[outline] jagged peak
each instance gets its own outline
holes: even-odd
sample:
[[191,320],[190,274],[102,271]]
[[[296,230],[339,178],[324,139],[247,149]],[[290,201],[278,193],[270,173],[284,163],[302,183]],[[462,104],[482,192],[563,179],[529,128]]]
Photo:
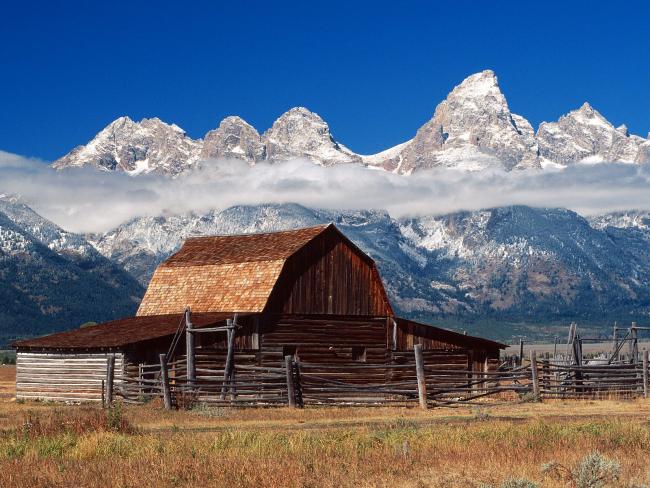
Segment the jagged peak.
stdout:
[[127,126],[135,125],[136,123],[130,117],[126,116],[120,116],[105,127],[104,130],[109,129],[114,129],[121,128]]
[[222,128],[226,126],[231,125],[244,126],[253,130],[256,132],[258,131],[249,123],[245,120],[239,116],[235,115],[231,115],[226,117],[220,122],[219,127]]
[[494,71],[489,69],[471,75],[466,78],[457,86],[453,89],[450,95],[476,98],[480,98],[492,95],[502,95],[498,82],[498,79]]
[[579,108],[568,113],[565,117],[569,117],[582,124],[606,126],[613,129],[613,125],[599,112],[594,108],[588,102],[584,102]]
[[617,132],[618,132],[626,136],[629,136],[629,130],[626,124],[622,124],[616,128]]
[[290,109],[281,115],[276,121],[276,122],[288,119],[300,117],[317,121],[322,123],[326,123],[317,113],[313,112],[306,108],[301,106],[297,106]]

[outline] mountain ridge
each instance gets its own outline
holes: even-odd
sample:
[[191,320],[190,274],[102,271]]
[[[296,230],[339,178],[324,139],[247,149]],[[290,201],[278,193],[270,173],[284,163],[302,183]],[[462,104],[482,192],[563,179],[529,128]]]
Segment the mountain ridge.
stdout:
[[81,236],[67,232],[41,216],[19,201],[6,197],[0,199],[0,295],[3,305],[0,315],[0,347],[16,338],[43,334],[78,326],[85,321],[104,321],[134,313],[145,289],[117,264],[104,257]]
[[[640,320],[650,315],[650,285],[650,230],[639,227],[638,223],[650,223],[649,216],[606,217],[588,220],[569,210],[514,206],[428,217],[394,219],[386,211],[337,211],[312,209],[296,204],[239,205],[202,214],[134,219],[106,234],[86,236],[104,255],[134,273],[145,283],[157,265],[180,246],[183,239],[190,236],[283,230],[332,222],[377,262],[391,299],[399,313],[430,322],[450,321],[470,323],[482,320],[524,324],[537,335],[544,334],[530,325],[536,322],[547,324],[576,320],[601,325],[612,320]],[[505,330],[495,332],[506,338],[511,331],[504,324]],[[620,222],[631,222],[626,228]]]
[[412,139],[372,155],[357,154],[335,139],[328,124],[317,114],[303,107],[294,107],[283,114],[262,134],[242,118],[234,115],[225,118],[201,139],[192,139],[179,127],[154,118],[134,122],[129,117],[120,117],[97,134],[88,144],[79,146],[52,164],[55,169],[90,166],[109,171],[123,171],[134,175],[153,172],[171,176],[176,176],[199,166],[201,161],[210,158],[240,159],[250,164],[282,161],[297,158],[307,159],[319,165],[358,164],[403,174],[407,174],[431,168],[454,168],[473,171],[494,168],[506,170],[537,170],[549,167],[565,167],[576,163],[621,162],[642,164],[650,162],[650,141],[638,135],[630,135],[625,126],[615,127],[587,103],[552,122],[542,122],[536,131],[524,117],[511,112],[496,75],[491,69],[471,75],[451,90],[446,99],[438,104],[431,119],[420,127]]

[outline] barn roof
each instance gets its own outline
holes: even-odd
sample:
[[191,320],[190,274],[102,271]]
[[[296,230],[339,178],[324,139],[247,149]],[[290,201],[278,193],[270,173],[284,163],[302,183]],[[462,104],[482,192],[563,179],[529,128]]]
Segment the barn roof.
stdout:
[[266,233],[197,237],[187,239],[181,249],[164,262],[164,267],[176,267],[206,265],[216,265],[284,260],[292,255],[315,237],[321,233],[332,224],[292,230]]
[[332,224],[294,230],[266,233],[188,238],[181,249],[158,267],[151,280],[137,313],[138,316],[165,313],[177,313],[189,306],[196,312],[235,310],[243,312],[259,312],[263,311],[287,260],[298,251],[318,236],[327,231],[334,231],[367,262],[374,266],[374,261],[361,251]]
[[[152,315],[126,318],[64,332],[47,335],[41,337],[16,341],[11,345],[15,348],[50,348],[54,349],[107,348],[115,348],[171,335],[175,333],[183,317],[183,314],[169,314],[167,315]],[[233,317],[234,313],[192,313],[192,324],[198,328],[221,322]]]

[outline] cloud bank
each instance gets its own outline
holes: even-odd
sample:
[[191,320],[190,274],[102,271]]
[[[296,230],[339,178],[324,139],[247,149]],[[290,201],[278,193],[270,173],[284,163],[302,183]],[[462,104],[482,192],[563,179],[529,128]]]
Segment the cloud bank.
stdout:
[[67,230],[78,232],[104,232],[134,217],[206,211],[241,204],[297,202],[308,207],[334,209],[385,209],[394,217],[444,214],[462,210],[470,210],[518,204],[540,207],[565,207],[584,215],[631,209],[650,210],[650,166],[618,164],[578,165],[563,170],[514,172],[486,171],[474,173],[444,169],[419,172],[409,176],[395,175],[354,165],[346,165],[324,168],[307,161],[296,160],[284,163],[249,165],[240,161],[208,160],[202,169],[175,179],[150,174],[132,177],[122,173],[109,173],[86,168],[55,172],[43,162],[0,151],[0,194],[16,194],[39,213]]

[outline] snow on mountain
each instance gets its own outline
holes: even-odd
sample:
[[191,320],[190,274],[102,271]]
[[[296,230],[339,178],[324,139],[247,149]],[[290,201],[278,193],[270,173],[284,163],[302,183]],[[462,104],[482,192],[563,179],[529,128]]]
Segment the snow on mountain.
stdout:
[[57,253],[62,253],[80,260],[91,259],[100,255],[82,236],[66,231],[39,215],[21,201],[19,197],[11,196],[0,196],[0,210],[6,217],[36,238],[42,244]]
[[0,347],[4,347],[12,339],[73,328],[87,321],[109,320],[134,313],[144,290],[131,275],[96,251],[83,237],[64,231],[14,198],[0,198],[0,301],[3,305],[0,324]]
[[385,161],[380,165],[389,170],[395,170],[399,167],[399,172],[409,174],[416,170],[437,167],[452,167],[473,170],[478,170],[490,167],[501,167],[507,170],[515,168],[538,168],[537,146],[532,128],[524,118],[511,113],[494,72],[487,70],[468,77],[449,94],[445,100],[437,106],[433,118],[418,130],[417,134],[403,149],[398,156]]
[[144,119],[136,123],[128,117],[120,117],[101,131],[86,146],[79,146],[63,157],[54,162],[52,166],[57,169],[72,167],[93,166],[103,170],[112,171],[118,170],[133,174],[154,172],[170,175],[176,175],[195,165],[199,159],[201,143],[192,139],[178,126],[166,124],[157,118]]
[[225,118],[216,129],[209,131],[203,139],[193,140],[175,125],[168,125],[155,118],[134,122],[127,117],[121,117],[109,125],[85,146],[79,146],[52,164],[57,169],[90,165],[109,171],[125,171],[133,175],[152,172],[175,176],[198,166],[201,160],[213,158],[240,159],[252,164],[264,161],[274,162],[298,158],[308,159],[319,165],[328,166],[344,163],[362,164],[370,168],[408,174],[430,168],[451,168],[473,171],[494,168],[507,170],[561,168],[574,163],[624,162],[638,164],[650,162],[650,140],[629,134],[625,125],[616,128],[588,104],[562,117],[556,122],[543,122],[537,132],[525,118],[511,112],[494,72],[487,70],[468,77],[452,90],[436,108],[432,119],[422,126],[409,141],[372,155],[358,155],[333,138],[328,124],[318,115],[302,107],[293,108],[280,116],[263,135],[240,117],[232,116]]
[[328,124],[318,115],[303,107],[296,107],[283,114],[263,136],[266,145],[267,159],[274,161],[280,161],[298,158],[307,158],[320,165],[329,166],[344,163],[361,163],[361,157],[336,141],[331,134]]
[[238,159],[246,161],[252,164],[264,160],[266,156],[266,149],[261,137],[255,128],[239,117],[235,116],[229,116],[222,121],[217,129],[210,131],[205,135],[201,152],[201,159],[217,158],[234,159]]
[[615,212],[597,216],[590,217],[589,220],[592,226],[599,229],[604,229],[608,227],[623,229],[629,229],[633,228],[648,232],[650,235],[650,211],[629,210],[627,211]]
[[630,135],[624,125],[616,128],[588,103],[584,103],[579,109],[570,112],[560,118],[557,122],[543,122],[537,133],[537,138],[541,157],[558,164],[565,165],[575,164],[580,162],[590,164],[609,161],[629,163],[645,163],[650,162],[650,155],[643,146],[648,144],[648,141],[638,136]]

